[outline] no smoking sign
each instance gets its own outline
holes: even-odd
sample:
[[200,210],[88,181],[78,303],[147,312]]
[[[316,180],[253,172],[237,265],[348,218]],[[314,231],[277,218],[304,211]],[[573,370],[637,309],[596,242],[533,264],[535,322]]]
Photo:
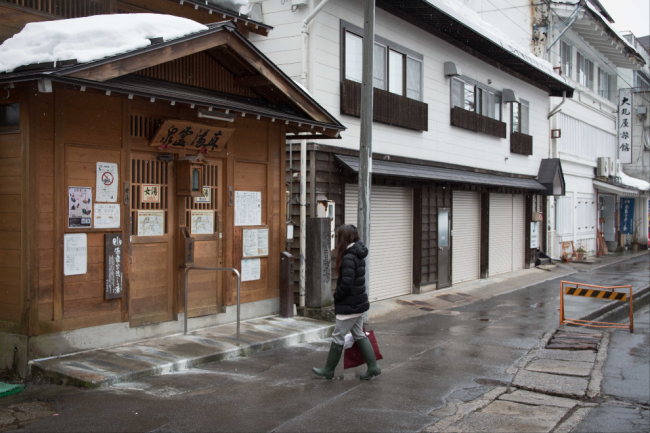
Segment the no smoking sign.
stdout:
[[114,181],[114,178],[112,174],[108,172],[106,172],[102,174],[102,183],[107,186],[112,185]]
[[98,162],[96,168],[96,202],[117,202],[118,191],[117,187],[118,183],[118,165],[115,163]]

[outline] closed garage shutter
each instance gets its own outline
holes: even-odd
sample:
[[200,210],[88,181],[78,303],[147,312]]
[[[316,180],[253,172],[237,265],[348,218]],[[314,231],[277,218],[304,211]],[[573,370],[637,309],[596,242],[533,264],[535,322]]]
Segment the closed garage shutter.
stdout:
[[489,276],[492,276],[512,271],[513,261],[513,196],[509,194],[497,194],[491,193],[490,198],[489,227]]
[[525,199],[523,195],[513,195],[513,239],[514,243],[513,250],[513,270],[520,270],[524,268],[524,258],[525,220]]
[[[413,200],[412,189],[408,188],[373,186],[371,196],[370,287],[369,291],[371,302],[393,297],[410,294],[412,285],[412,246]],[[345,223],[357,226],[358,196],[358,186],[354,184],[346,184],[345,193]]]
[[452,226],[453,233],[452,242],[452,283],[457,284],[463,282],[475,280],[480,277],[480,193],[453,191]]

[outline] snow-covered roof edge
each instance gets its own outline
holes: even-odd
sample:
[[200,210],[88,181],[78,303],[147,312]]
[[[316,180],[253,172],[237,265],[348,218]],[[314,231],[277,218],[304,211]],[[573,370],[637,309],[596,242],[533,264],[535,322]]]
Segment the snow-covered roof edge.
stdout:
[[620,171],[619,174],[621,181],[624,185],[632,187],[638,189],[642,191],[650,191],[650,183],[643,180],[632,177],[626,174],[622,171]]
[[603,15],[598,11],[594,5],[593,6],[588,0],[585,4],[588,9],[599,19],[600,19],[605,26],[621,41],[632,51],[632,54],[635,54],[641,61],[645,63],[641,55],[631,43],[617,31]]
[[462,4],[457,0],[424,0],[429,4],[478,33],[535,68],[548,75],[559,82],[569,87],[573,87],[565,78],[554,71],[551,63],[532,54],[529,50],[513,41],[512,39],[499,29],[483,20],[478,14]]

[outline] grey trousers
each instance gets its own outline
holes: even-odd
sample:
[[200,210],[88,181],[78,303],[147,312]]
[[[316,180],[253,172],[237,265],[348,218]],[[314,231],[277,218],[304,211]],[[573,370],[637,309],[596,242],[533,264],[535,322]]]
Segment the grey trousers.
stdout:
[[355,342],[367,337],[363,332],[363,316],[358,316],[360,317],[344,320],[336,319],[335,328],[332,335],[333,339],[333,343],[340,345],[344,345],[345,339],[345,335],[350,331]]

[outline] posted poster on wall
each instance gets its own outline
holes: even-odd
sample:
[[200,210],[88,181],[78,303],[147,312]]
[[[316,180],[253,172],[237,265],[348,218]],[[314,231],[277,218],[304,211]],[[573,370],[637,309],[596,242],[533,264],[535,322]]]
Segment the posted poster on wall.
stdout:
[[122,298],[123,294],[123,279],[122,234],[105,234],[105,299],[111,299]]
[[164,210],[149,210],[147,211],[138,211],[138,230],[137,232],[138,236],[160,236],[164,235]]
[[260,258],[253,258],[249,259],[243,259],[241,269],[241,282],[259,280],[261,279],[261,262]]
[[248,230],[243,230],[243,257],[268,256],[268,229],[250,229]]
[[86,274],[87,272],[87,235],[84,233],[76,233],[72,234],[64,234],[64,276]]
[[241,191],[235,191],[235,226],[248,226],[261,225],[261,212],[262,194],[261,192]]
[[202,189],[202,195],[203,196],[194,198],[194,203],[210,203],[211,201],[211,187],[209,186],[203,186]]
[[214,211],[209,211],[191,210],[191,232],[193,235],[198,234],[214,234]]
[[94,228],[101,229],[120,228],[120,204],[101,204],[95,203],[94,208]]
[[539,226],[539,222],[531,222],[530,225],[530,248],[537,248],[539,247],[538,242],[539,237],[538,230]]
[[118,168],[117,164],[113,163],[97,162],[96,167],[96,196],[95,200],[98,202],[116,202],[118,194]]
[[69,192],[69,202],[68,207],[69,219],[68,226],[70,228],[90,228],[92,224],[91,222],[92,214],[92,188],[88,187],[71,187],[68,188]]

